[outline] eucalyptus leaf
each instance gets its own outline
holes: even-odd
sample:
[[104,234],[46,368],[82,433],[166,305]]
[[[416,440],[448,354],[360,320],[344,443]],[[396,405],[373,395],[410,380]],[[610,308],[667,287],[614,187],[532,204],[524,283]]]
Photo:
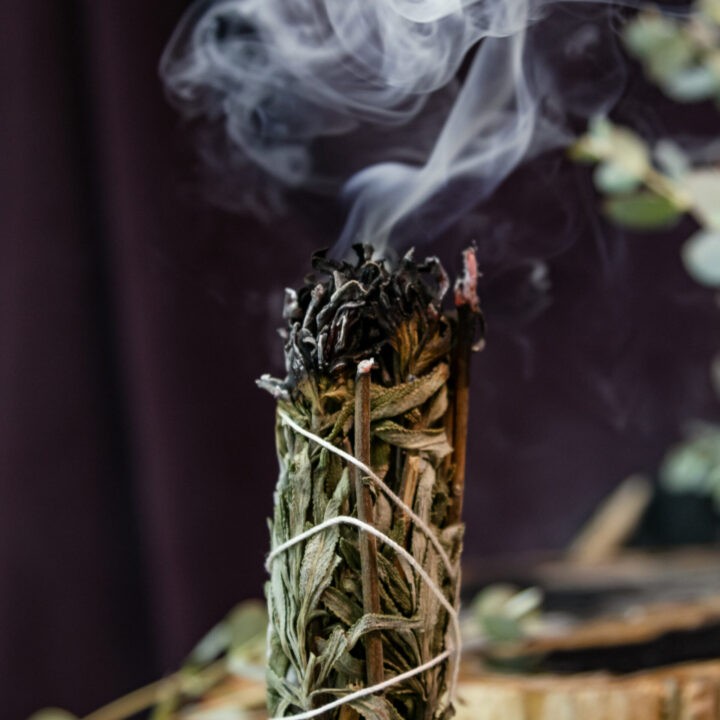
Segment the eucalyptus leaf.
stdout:
[[495,616],[489,615],[482,618],[481,623],[484,631],[489,640],[496,642],[514,642],[523,638],[524,634],[520,623],[517,619],[503,616]]
[[667,139],[660,139],[655,146],[653,154],[654,158],[662,172],[672,178],[678,180],[682,179],[690,169],[691,163],[687,155],[678,144],[671,140]]
[[720,92],[720,78],[713,72],[712,68],[704,65],[699,65],[694,67],[687,68],[670,75],[665,79],[663,87],[666,93],[670,98],[679,102],[696,102],[711,99]]
[[720,24],[718,20],[720,0],[698,0],[694,12],[684,17],[671,17],[663,15],[656,7],[642,10],[624,26],[623,38],[627,48],[642,64],[646,73],[669,97],[677,102],[696,102],[720,98]]
[[688,194],[695,213],[699,216],[704,225],[708,228],[720,230],[720,170],[713,168],[699,168],[686,173],[682,181],[683,188]]
[[237,648],[256,641],[260,637],[264,637],[267,627],[268,618],[265,604],[257,600],[252,600],[241,603],[233,610],[227,618],[231,629],[231,638],[232,646]]
[[631,177],[642,178],[650,167],[650,153],[647,145],[641,137],[627,128],[612,126],[609,141],[610,148],[607,157],[609,162],[615,165],[618,169],[622,169],[626,175]]
[[611,150],[611,142],[612,124],[603,116],[595,116],[590,120],[587,132],[573,144],[569,150],[569,154],[572,159],[581,162],[595,162],[607,158]]
[[649,191],[642,191],[624,196],[618,196],[608,199],[604,206],[607,216],[616,223],[633,230],[647,230],[670,227],[681,217],[684,211],[668,199]]
[[670,449],[663,461],[660,470],[660,478],[665,488],[673,492],[688,493],[711,497],[717,504],[720,497],[720,426],[703,424],[696,426],[690,431],[686,440]]
[[634,172],[630,172],[621,165],[613,162],[603,162],[598,165],[593,175],[594,184],[599,191],[612,194],[621,193],[627,193],[637,189],[642,180],[642,176]]
[[697,7],[699,13],[720,27],[720,0],[699,0]]
[[229,648],[231,643],[232,633],[231,624],[226,620],[224,620],[209,631],[196,646],[188,659],[190,663],[202,665],[208,663],[214,659]]
[[682,258],[687,270],[697,282],[710,287],[720,287],[720,230],[700,230],[691,237],[684,245],[682,249]]
[[661,474],[665,486],[670,490],[705,494],[710,488],[708,481],[709,473],[712,467],[712,455],[703,451],[703,448],[693,444],[677,448],[670,453],[664,463]]
[[656,11],[650,11],[639,15],[625,26],[623,37],[626,47],[636,56],[642,58],[661,52],[664,47],[673,40],[678,31],[674,23]]
[[663,84],[667,89],[667,84],[680,74],[686,71],[691,67],[695,57],[695,49],[692,41],[685,33],[677,32],[666,40],[662,47],[651,50],[646,59],[648,73],[653,80]]
[[625,45],[632,54],[642,61],[649,76],[657,82],[663,83],[674,76],[690,67],[696,55],[693,39],[685,33],[682,25],[656,11],[650,10],[639,14],[625,26],[623,34]]
[[588,132],[576,143],[571,151],[571,156],[602,161],[608,168],[602,171],[599,180],[603,182],[602,173],[609,173],[608,183],[616,176],[621,182],[633,179],[640,181],[651,167],[649,149],[641,137],[629,129],[617,126],[602,116],[591,119]]
[[541,606],[543,599],[543,593],[538,587],[529,587],[514,594],[505,604],[504,609],[508,616],[520,620],[536,613]]
[[600,159],[592,143],[587,136],[583,136],[569,147],[567,153],[569,158],[575,162],[586,164],[592,164],[596,162]]
[[516,642],[526,636],[526,631],[539,615],[543,597],[539,589],[532,587],[520,590],[511,585],[499,583],[484,588],[476,597],[473,603],[473,614],[479,624],[486,639],[492,643]]

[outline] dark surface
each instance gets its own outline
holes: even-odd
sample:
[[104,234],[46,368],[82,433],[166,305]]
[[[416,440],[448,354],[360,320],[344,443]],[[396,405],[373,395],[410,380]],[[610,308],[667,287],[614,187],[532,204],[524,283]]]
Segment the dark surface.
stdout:
[[[241,598],[259,595],[276,463],[272,442],[273,402],[253,385],[264,371],[282,372],[278,327],[283,287],[300,281],[312,250],[333,243],[342,214],[330,203],[296,198],[287,216],[268,225],[213,209],[204,201],[188,140],[164,98],[155,72],[160,52],[185,3],[179,0],[79,2],[0,1],[0,157],[0,705],[3,717],[20,719],[41,705],[63,705],[79,714],[173,668],[204,631]],[[593,219],[594,200],[587,174],[557,156],[542,158],[501,186],[487,225],[468,220],[445,246],[428,246],[456,271],[458,248],[476,237],[486,274],[482,289],[489,330],[487,351],[475,358],[466,516],[468,554],[510,552],[564,545],[603,495],[631,471],[652,471],[684,419],[716,413],[707,378],[708,363],[720,340],[712,293],[697,288],[679,267],[678,248],[690,225],[656,236],[624,236]],[[654,91],[642,89],[656,127],[685,131],[718,128],[713,109],[668,110]],[[545,310],[527,283],[527,257],[549,257],[553,292]]]
[[670,632],[645,643],[630,643],[616,647],[592,647],[563,651],[555,651],[538,660],[543,671],[559,673],[599,672],[604,671],[615,673],[630,673],[678,663],[716,659],[720,645],[720,624],[709,624],[698,630]]

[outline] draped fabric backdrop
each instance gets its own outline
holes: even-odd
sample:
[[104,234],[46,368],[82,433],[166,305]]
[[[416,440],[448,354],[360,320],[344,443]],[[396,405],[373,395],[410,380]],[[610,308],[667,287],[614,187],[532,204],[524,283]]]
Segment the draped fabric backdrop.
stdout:
[[[0,0],[0,220],[0,704],[2,716],[19,720],[41,705],[60,705],[80,714],[174,668],[200,636],[240,599],[260,595],[276,465],[273,443],[273,401],[255,388],[254,379],[266,371],[282,372],[277,336],[283,288],[302,279],[311,250],[333,243],[342,215],[333,202],[295,197],[286,216],[268,224],[217,209],[206,201],[192,144],[163,95],[156,69],[162,48],[186,4],[181,0],[38,0]],[[563,546],[597,502],[630,471],[652,471],[685,418],[714,414],[706,368],[720,341],[712,295],[694,286],[679,266],[678,249],[688,225],[663,235],[626,237],[592,219],[593,198],[586,171],[573,168],[558,154],[515,174],[500,190],[489,215],[511,246],[532,248],[564,232],[573,243],[550,261],[551,302],[542,312],[528,291],[522,262],[495,269],[472,218],[444,245],[429,245],[454,270],[459,247],[476,237],[488,272],[483,287],[489,326],[488,349],[475,358],[467,515],[468,557]],[[662,98],[639,83],[648,103],[661,107]],[[706,124],[717,120],[706,108]]]

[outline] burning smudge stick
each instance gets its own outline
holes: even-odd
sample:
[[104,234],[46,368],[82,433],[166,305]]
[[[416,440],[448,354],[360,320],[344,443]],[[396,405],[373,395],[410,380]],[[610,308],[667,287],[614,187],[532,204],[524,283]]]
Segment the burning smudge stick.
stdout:
[[476,295],[474,253],[465,253],[465,273],[456,287],[457,320],[443,313],[440,305],[448,287],[447,276],[436,258],[417,264],[409,254],[394,267],[373,259],[371,248],[358,246],[356,263],[332,261],[320,254],[313,259],[315,274],[298,293],[289,291],[285,311],[287,377],[282,381],[264,377],[259,384],[274,393],[279,404],[276,437],[280,468],[271,530],[270,579],[266,589],[270,619],[269,640],[268,703],[272,717],[299,717],[443,720],[453,715],[451,694],[457,642],[455,618],[463,528],[460,518],[467,413],[468,363],[475,322],[480,316]]

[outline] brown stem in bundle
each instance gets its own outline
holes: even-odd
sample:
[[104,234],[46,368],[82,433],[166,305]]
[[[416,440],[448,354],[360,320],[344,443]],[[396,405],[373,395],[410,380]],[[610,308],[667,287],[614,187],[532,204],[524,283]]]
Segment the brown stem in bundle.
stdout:
[[462,514],[462,510],[466,469],[467,434],[468,430],[469,400],[470,355],[472,343],[474,321],[472,312],[469,307],[463,306],[458,309],[457,343],[454,359],[453,375],[455,387],[454,415],[452,424],[454,451],[453,456],[455,466],[452,489],[452,502],[448,523],[453,524],[460,521]]
[[[371,462],[370,433],[370,395],[371,383],[370,372],[373,366],[373,361],[369,360],[359,363],[356,382],[355,409],[355,457],[369,468]],[[368,533],[360,531],[360,553],[364,614],[380,614],[380,593],[379,588],[376,538]],[[366,660],[366,674],[368,686],[382,682],[384,678],[382,636],[378,630],[366,634],[364,641]],[[374,503],[368,479],[362,476],[356,467],[354,472],[358,519],[370,525],[374,525]]]
[[464,271],[455,288],[455,300],[458,315],[452,373],[455,388],[454,397],[454,411],[451,424],[453,443],[453,455],[455,467],[451,491],[451,504],[448,519],[450,525],[461,521],[465,480],[469,410],[470,370],[475,331],[480,314],[479,302],[477,295],[477,264],[474,249],[470,248],[464,252]]

